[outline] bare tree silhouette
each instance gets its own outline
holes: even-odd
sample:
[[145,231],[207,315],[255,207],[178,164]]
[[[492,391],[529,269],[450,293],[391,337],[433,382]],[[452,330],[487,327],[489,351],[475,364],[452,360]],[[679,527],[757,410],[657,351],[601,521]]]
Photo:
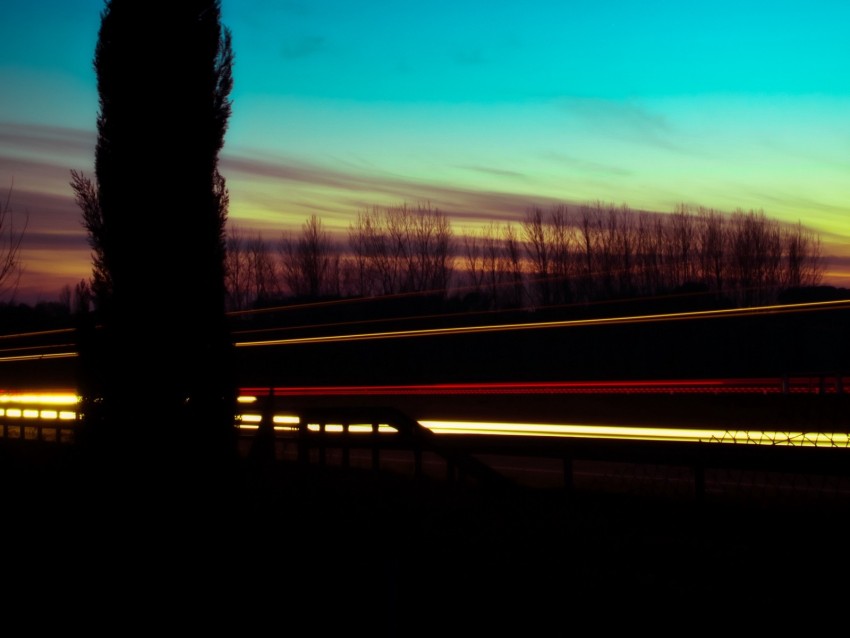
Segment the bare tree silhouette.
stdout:
[[317,298],[323,295],[340,295],[340,260],[337,248],[333,241],[329,232],[324,229],[321,220],[314,214],[303,223],[300,236],[288,233],[283,236],[280,251],[283,278],[290,291],[296,296]]
[[0,201],[0,298],[7,295],[13,297],[18,285],[22,271],[20,252],[21,245],[27,225],[26,217],[22,226],[16,227],[11,204],[12,187],[10,186],[5,198]]
[[[106,0],[94,58],[99,96],[94,185],[80,174],[73,174],[73,185],[94,252],[94,284],[109,302],[101,309],[105,332],[97,366],[106,370],[98,399],[103,409],[95,424],[106,455],[139,451],[138,459],[153,468],[213,470],[236,458],[234,422],[235,390],[231,363],[232,345],[225,317],[225,252],[228,191],[217,164],[231,110],[232,54],[230,32],[221,25],[219,1],[191,0],[186,2]],[[146,406],[143,413],[136,404],[143,394]]]

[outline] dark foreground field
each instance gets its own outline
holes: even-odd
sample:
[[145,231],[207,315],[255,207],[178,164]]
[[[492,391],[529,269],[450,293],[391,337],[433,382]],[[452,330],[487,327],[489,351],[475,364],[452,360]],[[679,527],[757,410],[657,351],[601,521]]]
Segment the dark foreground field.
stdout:
[[496,491],[337,468],[303,467],[284,462],[262,466],[243,458],[226,483],[193,482],[169,487],[156,482],[157,467],[144,480],[125,484],[110,476],[94,477],[79,468],[68,453],[27,451],[2,447],[4,617],[10,621],[24,619],[33,631],[51,624],[114,633],[218,633],[339,636],[563,635],[599,633],[626,625],[636,632],[693,633],[712,627],[729,630],[801,623],[813,629],[832,624],[848,591],[850,527],[843,502],[811,506],[705,504],[619,494],[579,494],[568,500],[562,492],[517,489]]

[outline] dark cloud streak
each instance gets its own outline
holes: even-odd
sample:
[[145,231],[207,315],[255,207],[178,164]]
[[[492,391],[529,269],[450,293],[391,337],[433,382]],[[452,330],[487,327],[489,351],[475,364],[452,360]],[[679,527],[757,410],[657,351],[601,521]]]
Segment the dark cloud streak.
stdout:
[[[335,189],[342,192],[341,205],[356,208],[368,208],[379,200],[394,199],[399,203],[429,202],[451,216],[460,219],[491,219],[514,220],[520,219],[529,206],[533,204],[548,206],[557,202],[554,198],[532,197],[519,193],[506,193],[437,185],[431,183],[384,175],[366,175],[323,167],[307,165],[286,160],[272,161],[241,157],[225,156],[222,160],[222,171],[236,182],[240,177],[250,182],[259,177]],[[354,193],[362,193],[365,197],[359,200]],[[493,172],[478,166],[479,171]]]
[[284,59],[293,60],[307,57],[322,51],[325,47],[325,37],[316,35],[311,35],[301,37],[284,43],[281,47],[281,55]]
[[59,152],[71,154],[87,154],[92,157],[96,142],[96,137],[93,131],[63,127],[56,127],[40,125],[26,125],[6,123],[0,123],[0,146],[9,146],[22,150],[40,153],[45,152],[53,154]]

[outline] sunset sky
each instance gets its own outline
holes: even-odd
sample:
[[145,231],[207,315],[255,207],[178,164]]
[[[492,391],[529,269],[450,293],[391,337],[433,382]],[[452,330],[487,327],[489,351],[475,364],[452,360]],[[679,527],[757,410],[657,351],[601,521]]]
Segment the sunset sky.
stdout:
[[[235,55],[233,113],[220,166],[231,191],[230,222],[273,239],[316,213],[329,228],[344,230],[358,211],[375,204],[429,202],[453,218],[456,233],[495,220],[519,220],[532,204],[607,202],[668,213],[679,203],[707,206],[726,211],[760,209],[772,218],[805,224],[820,235],[829,266],[826,283],[850,287],[850,4],[846,0],[685,2],[654,0],[469,1],[387,2],[223,0],[223,22],[232,30]],[[56,300],[60,288],[90,275],[89,252],[69,183],[71,168],[92,174],[98,97],[92,61],[103,0],[5,0],[0,7],[0,190],[20,217],[29,216],[19,301]],[[168,220],[157,217],[155,179],[151,184],[151,218],[140,225],[142,232],[167,232]],[[152,92],[150,100],[169,99]]]

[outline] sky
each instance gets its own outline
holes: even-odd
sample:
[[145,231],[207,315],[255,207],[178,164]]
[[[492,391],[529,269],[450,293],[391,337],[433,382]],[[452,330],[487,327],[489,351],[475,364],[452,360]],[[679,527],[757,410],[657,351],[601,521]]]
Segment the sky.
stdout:
[[[222,20],[232,33],[235,56],[233,110],[220,163],[231,194],[230,225],[274,239],[316,214],[327,228],[344,232],[358,212],[376,205],[429,203],[451,217],[455,232],[523,218],[529,207],[603,202],[666,213],[681,204],[731,210],[762,210],[769,217],[806,226],[820,235],[827,264],[825,283],[850,287],[850,4],[844,0],[720,0],[689,2],[654,0],[571,0],[390,2],[222,0]],[[22,256],[25,267],[16,298],[27,303],[58,299],[60,289],[90,276],[90,253],[69,182],[72,168],[93,176],[97,91],[92,61],[103,0],[5,0],[0,7],[0,195],[8,199],[17,224],[27,220]],[[151,225],[152,234],[168,227],[165,219]]]

